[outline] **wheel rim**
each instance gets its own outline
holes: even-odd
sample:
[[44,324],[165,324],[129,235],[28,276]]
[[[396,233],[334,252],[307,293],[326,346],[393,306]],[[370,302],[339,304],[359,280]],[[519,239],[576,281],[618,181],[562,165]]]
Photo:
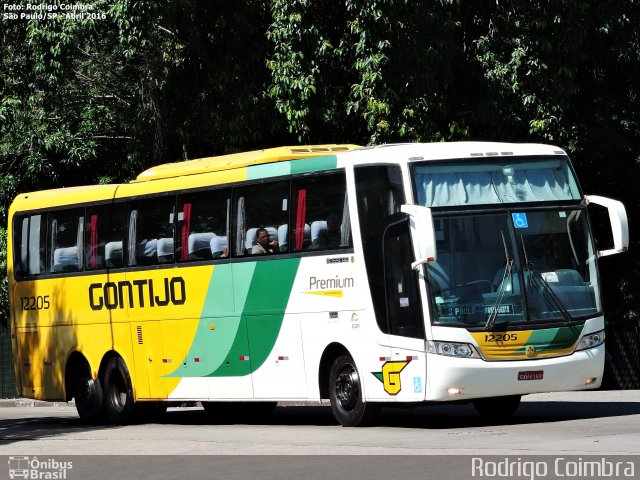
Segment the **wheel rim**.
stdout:
[[120,375],[116,375],[112,380],[111,388],[110,390],[112,402],[114,406],[117,410],[121,410],[125,407],[127,399],[127,393],[126,384],[124,378]]
[[355,407],[359,397],[359,379],[357,371],[353,365],[345,364],[336,377],[336,386],[335,384],[336,397],[345,410],[351,410]]

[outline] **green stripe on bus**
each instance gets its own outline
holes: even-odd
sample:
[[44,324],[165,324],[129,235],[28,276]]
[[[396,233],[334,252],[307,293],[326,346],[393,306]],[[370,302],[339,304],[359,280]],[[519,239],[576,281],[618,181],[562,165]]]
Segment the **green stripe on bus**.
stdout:
[[247,167],[247,180],[253,180],[271,177],[285,176],[290,174],[291,172],[290,162],[286,161],[284,162],[280,162],[258,165]]
[[[565,349],[571,347],[578,339],[585,324],[581,325],[569,326],[549,329],[537,330],[533,332],[527,342],[527,345],[534,345],[537,352],[545,352]],[[526,345],[517,352],[518,353],[525,353]]]
[[[296,259],[274,260],[221,265],[214,268],[201,319],[189,352],[179,368],[167,376],[173,377],[224,376],[245,376],[258,369],[268,357],[278,337],[300,261]],[[200,358],[199,363],[192,362],[192,358]]]
[[[232,268],[231,264],[215,266],[211,277],[200,320],[191,346],[188,353],[176,370],[167,376],[172,377],[187,377],[205,376],[223,364],[241,328],[241,317],[235,312]],[[248,281],[245,289],[239,281],[236,287],[236,295],[246,297],[249,285]],[[193,362],[194,358],[199,358],[200,362]],[[248,265],[255,267],[254,263]],[[250,276],[252,272],[247,272]]]
[[333,154],[328,156],[318,157],[298,160],[291,162],[291,174],[296,174],[317,171],[335,169],[337,166],[337,157]]
[[300,262],[300,258],[287,260],[265,261],[258,263],[252,281],[244,311],[247,322],[248,337],[251,354],[251,368],[254,372],[264,363],[273,349],[280,331]]
[[318,157],[288,161],[278,162],[247,167],[247,180],[252,180],[297,174],[318,171],[335,169],[337,166],[337,157],[334,155]]

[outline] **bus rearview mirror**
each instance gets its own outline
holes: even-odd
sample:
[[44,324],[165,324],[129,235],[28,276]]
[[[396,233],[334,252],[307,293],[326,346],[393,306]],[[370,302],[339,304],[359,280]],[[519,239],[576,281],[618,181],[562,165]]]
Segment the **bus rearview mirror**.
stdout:
[[416,205],[408,205],[406,204],[401,206],[401,211],[409,215],[409,224],[413,241],[414,251],[416,260],[410,264],[413,270],[418,270],[421,265],[430,262],[435,261],[437,257],[436,252],[436,243],[435,232],[431,210],[430,208]]
[[591,203],[608,208],[609,217],[614,241],[614,248],[605,250],[598,251],[598,256],[601,257],[627,251],[629,244],[629,236],[628,221],[624,205],[619,201],[605,197],[594,195],[586,195],[585,199],[588,205]]

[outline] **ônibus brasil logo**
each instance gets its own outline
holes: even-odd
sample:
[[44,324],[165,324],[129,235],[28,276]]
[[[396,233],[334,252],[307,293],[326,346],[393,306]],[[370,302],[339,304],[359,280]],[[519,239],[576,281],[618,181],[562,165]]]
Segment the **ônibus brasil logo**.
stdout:
[[73,468],[72,461],[60,461],[55,459],[49,458],[41,460],[36,457],[31,458],[27,456],[10,456],[8,460],[9,474],[10,479],[56,480],[64,480],[68,478],[67,471]]

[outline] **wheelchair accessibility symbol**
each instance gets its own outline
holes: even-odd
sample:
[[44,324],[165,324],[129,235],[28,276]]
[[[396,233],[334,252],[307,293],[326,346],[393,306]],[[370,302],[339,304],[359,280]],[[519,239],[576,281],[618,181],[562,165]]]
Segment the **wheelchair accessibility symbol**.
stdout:
[[512,213],[512,217],[513,223],[515,228],[528,228],[528,225],[526,213]]

